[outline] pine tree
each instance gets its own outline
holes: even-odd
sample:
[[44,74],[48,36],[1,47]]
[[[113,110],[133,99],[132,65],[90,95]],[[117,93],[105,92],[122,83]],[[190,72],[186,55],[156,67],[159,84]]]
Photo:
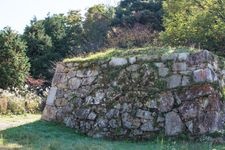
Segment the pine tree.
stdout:
[[15,32],[10,29],[12,28],[7,27],[3,29],[5,30],[0,31],[0,88],[6,89],[7,88],[18,87],[24,84],[26,78],[29,72],[30,65],[28,61],[28,57],[26,55],[26,46],[25,42],[22,41],[19,35]]

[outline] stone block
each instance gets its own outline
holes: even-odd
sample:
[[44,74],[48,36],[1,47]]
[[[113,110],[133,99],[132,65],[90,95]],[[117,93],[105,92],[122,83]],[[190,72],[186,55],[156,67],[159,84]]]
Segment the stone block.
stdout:
[[155,131],[156,130],[153,125],[153,122],[152,121],[148,121],[148,122],[143,123],[140,128],[141,128],[142,131]]
[[165,135],[170,136],[174,136],[178,135],[182,133],[184,129],[184,125],[179,115],[175,112],[170,112],[166,114],[165,117]]
[[95,120],[95,119],[97,116],[97,114],[93,112],[92,112],[88,115],[87,119],[91,120]]
[[55,121],[56,119],[56,114],[57,110],[56,107],[48,105],[46,105],[42,114],[41,120],[42,119],[48,121]]
[[123,113],[122,116],[122,122],[124,127],[130,129],[135,129],[139,128],[141,123],[140,120],[140,119],[135,118],[130,115],[127,113]]
[[56,71],[54,72],[59,73],[64,73],[64,65],[61,63],[57,63],[56,67]]
[[139,109],[138,108],[136,115],[136,117],[143,118],[141,119],[153,120],[153,118],[151,114],[151,112]]
[[128,59],[129,63],[132,64],[136,63],[137,60],[136,57],[131,57],[129,58]]
[[181,63],[174,63],[172,69],[174,71],[186,71],[187,69],[187,64],[183,62]]
[[182,80],[181,75],[173,75],[167,78],[167,87],[170,88],[175,88],[181,86],[181,78]]
[[186,61],[189,55],[189,53],[179,53],[178,56],[178,60],[181,61]]
[[131,65],[126,68],[127,71],[133,72],[137,71],[140,67],[140,65],[136,64],[132,65]]
[[169,69],[167,68],[159,68],[158,71],[160,77],[164,77],[168,75],[169,73]]
[[110,66],[122,66],[127,64],[128,62],[126,58],[112,58],[109,63]]
[[56,97],[57,87],[51,87],[50,89],[46,103],[46,105],[48,105],[53,106],[54,104],[55,99]]
[[217,78],[215,72],[208,68],[206,68],[204,69],[195,70],[193,73],[193,75],[194,81],[198,83],[199,82],[207,82],[205,81],[209,82],[213,82],[217,80]]
[[76,78],[72,78],[68,81],[68,85],[71,90],[75,90],[77,89],[81,86],[82,80],[79,78],[74,77]]
[[185,76],[182,77],[182,81],[181,85],[184,86],[190,85],[190,77],[186,76]]
[[90,112],[90,109],[81,109],[83,108],[79,109],[75,112],[76,117],[80,119],[86,119],[88,116]]

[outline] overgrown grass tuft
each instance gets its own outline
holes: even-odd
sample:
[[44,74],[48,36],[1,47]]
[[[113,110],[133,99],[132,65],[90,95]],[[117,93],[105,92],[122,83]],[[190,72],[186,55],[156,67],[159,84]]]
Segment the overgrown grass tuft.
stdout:
[[192,53],[193,52],[199,51],[199,49],[190,48],[186,47],[157,47],[149,46],[147,47],[140,48],[124,49],[110,49],[100,52],[88,54],[87,56],[78,57],[70,58],[65,59],[64,62],[88,62],[93,61],[104,60],[109,59],[113,57],[130,57],[134,56],[151,55],[167,55],[173,53],[188,52]]

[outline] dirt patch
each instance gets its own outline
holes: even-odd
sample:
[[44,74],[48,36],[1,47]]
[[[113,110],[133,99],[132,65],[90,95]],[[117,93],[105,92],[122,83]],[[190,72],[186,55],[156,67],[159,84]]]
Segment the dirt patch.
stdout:
[[41,116],[42,115],[37,114],[33,115],[34,114],[29,114],[27,115],[20,115],[4,116],[0,116],[0,131],[10,128],[19,126],[40,120]]

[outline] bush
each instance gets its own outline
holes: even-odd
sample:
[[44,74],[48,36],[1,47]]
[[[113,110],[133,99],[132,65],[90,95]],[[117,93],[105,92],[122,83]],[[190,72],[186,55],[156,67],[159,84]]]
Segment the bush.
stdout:
[[147,26],[139,24],[135,24],[134,27],[130,28],[122,28],[120,27],[114,28],[114,31],[109,33],[107,43],[108,47],[119,47],[124,48],[139,47],[143,47],[143,46],[151,44],[152,45],[157,45],[158,43],[158,37],[159,33],[153,30]]
[[0,31],[0,81],[0,88],[6,89],[7,88],[17,87],[23,85],[25,81],[26,76],[27,76],[29,71],[30,65],[28,61],[28,57],[27,57],[25,52],[26,48],[26,44],[22,41],[18,34],[14,32],[9,28],[5,28],[4,30]]
[[26,112],[25,108],[24,101],[19,99],[9,99],[8,102],[8,111],[11,112],[11,113],[16,115],[23,114]]
[[27,113],[37,113],[41,111],[41,105],[42,99],[38,96],[28,91],[19,92],[23,95],[21,95],[16,92],[12,93],[14,92],[5,91],[4,89],[4,91],[0,89],[0,114],[15,114],[15,115]]
[[3,97],[0,97],[0,114],[6,114],[7,112],[8,104],[8,100],[5,96],[1,96]]

